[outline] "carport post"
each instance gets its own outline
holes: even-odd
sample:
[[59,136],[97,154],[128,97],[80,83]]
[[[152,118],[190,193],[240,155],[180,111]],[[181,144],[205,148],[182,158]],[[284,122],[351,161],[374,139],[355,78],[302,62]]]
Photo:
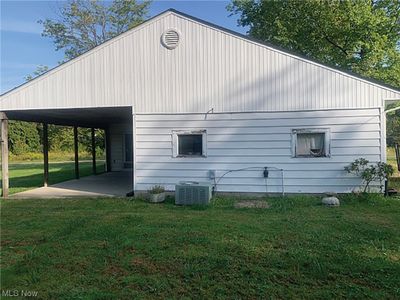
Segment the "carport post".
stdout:
[[46,187],[48,186],[49,176],[49,168],[48,149],[48,125],[47,123],[43,123],[43,149],[44,167],[44,187]]
[[111,148],[110,131],[108,127],[105,131],[105,135],[106,149],[106,172],[111,172]]
[[2,180],[2,194],[3,198],[7,198],[9,194],[9,175],[8,156],[9,152],[8,151],[8,119],[5,113],[1,112],[0,111],[1,131],[1,152]]
[[96,164],[96,149],[95,132],[95,128],[91,128],[91,138],[92,148],[91,146],[92,154],[92,166],[93,174],[97,175]]
[[76,126],[74,126],[74,131],[73,129],[74,135],[74,145],[75,163],[75,175],[76,179],[78,179],[80,178],[79,173],[79,163],[78,146],[78,127]]

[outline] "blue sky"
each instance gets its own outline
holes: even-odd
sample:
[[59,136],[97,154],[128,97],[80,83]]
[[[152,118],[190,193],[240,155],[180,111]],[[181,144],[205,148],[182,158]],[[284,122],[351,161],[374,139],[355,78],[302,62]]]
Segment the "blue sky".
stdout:
[[[47,38],[41,36],[42,26],[36,22],[40,19],[51,18],[55,18],[59,8],[65,2],[59,1],[38,1],[34,0],[26,1],[15,0],[11,1],[5,1],[1,0],[0,39],[1,44],[0,51],[0,71],[1,75],[0,82],[0,92],[2,93],[24,82],[24,77],[34,71],[37,65],[46,65],[50,67],[56,66],[58,62],[62,60],[64,56],[63,51],[55,51],[54,45],[51,39]],[[233,16],[229,18],[229,12],[225,9],[229,1],[153,1],[150,8],[150,16],[155,15],[169,8],[174,8],[183,12],[238,32],[245,33],[245,29],[237,26],[237,17]]]

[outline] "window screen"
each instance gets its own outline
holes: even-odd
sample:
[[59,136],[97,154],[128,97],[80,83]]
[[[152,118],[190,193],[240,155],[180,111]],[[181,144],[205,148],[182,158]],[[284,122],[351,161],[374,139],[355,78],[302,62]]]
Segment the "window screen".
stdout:
[[325,149],[325,133],[297,133],[296,156],[313,157],[321,157],[326,156]]
[[187,156],[202,156],[203,154],[203,135],[201,134],[181,134],[183,135],[178,135],[178,155]]

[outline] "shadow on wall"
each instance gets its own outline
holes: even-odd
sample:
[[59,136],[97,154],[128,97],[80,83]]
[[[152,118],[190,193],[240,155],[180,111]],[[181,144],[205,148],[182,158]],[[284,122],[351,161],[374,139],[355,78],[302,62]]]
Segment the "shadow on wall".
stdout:
[[[314,91],[322,88],[323,80],[317,75],[310,78],[299,78],[286,82],[291,82],[291,86],[282,84],[286,78],[295,76],[296,72],[296,62],[294,59],[291,64],[280,70],[275,72],[268,72],[268,75],[254,81],[250,84],[246,86],[239,84],[246,81],[243,74],[248,74],[251,68],[248,68],[227,83],[221,88],[223,92],[219,91],[214,94],[209,96],[208,100],[213,97],[223,94],[228,90],[231,91],[225,95],[225,99],[242,99],[249,103],[252,103],[252,107],[258,107],[261,112],[268,112],[267,106],[269,108],[268,101],[280,99],[275,101],[287,101],[291,104],[290,108],[294,110],[304,106],[310,105],[312,102],[305,98],[308,93],[305,91]],[[268,165],[278,165],[278,167],[284,169],[287,164],[299,164],[299,160],[292,160],[291,154],[287,154],[287,150],[291,150],[290,144],[291,140],[291,128],[286,126],[287,132],[278,134],[289,142],[289,148],[282,149],[282,153],[281,158],[287,160],[286,165],[280,165],[273,156],[264,155],[262,158],[259,154],[258,159],[251,162],[243,162],[244,165],[252,166],[257,165],[261,167]],[[146,169],[146,163],[139,163],[146,171],[146,177],[154,179],[154,184],[163,184],[156,181],[161,177],[160,170],[176,170],[183,161],[174,159],[176,161],[163,162],[155,158],[155,163],[152,163],[153,169],[150,168]],[[345,157],[340,166],[330,158],[320,159],[317,163],[313,163],[314,166],[320,163],[330,163],[335,166],[335,170],[339,175],[336,174],[334,179],[349,178],[343,168],[346,164],[351,162],[353,159],[363,155],[363,153],[353,153]],[[214,169],[221,172],[228,170],[219,166],[231,164],[223,161],[218,161],[216,156],[210,155],[202,161],[203,165],[207,165],[207,169]],[[341,131],[352,132],[357,136],[359,126],[361,131],[363,126],[371,122],[375,122],[377,116],[372,116],[361,123],[347,124],[341,124]],[[229,133],[225,137],[223,142],[234,142],[234,136],[241,133],[242,128],[236,127],[229,127]],[[193,129],[193,122],[186,119],[179,120],[179,128],[170,128],[173,129]],[[350,95],[355,91],[350,89],[351,84],[346,84],[340,93]],[[297,89],[300,84],[305,85],[301,88],[305,93],[301,95],[296,95],[292,92]],[[240,112],[244,110],[244,105],[235,104],[227,106],[236,108],[235,111]],[[199,181],[208,181],[207,171],[202,168],[204,176],[199,176]],[[176,174],[183,173],[187,170],[192,171],[198,171],[195,164],[192,164],[193,168],[189,169],[180,170]],[[171,148],[163,149],[165,153],[165,157],[172,155]],[[183,175],[182,178],[171,178],[171,181],[177,182],[187,179]],[[329,125],[321,125],[315,124],[307,127],[329,127]],[[280,86],[276,91],[265,84]],[[214,112],[221,112],[222,107],[214,107]],[[207,112],[198,112],[206,117],[203,119],[207,121]],[[148,148],[149,156],[157,156]],[[355,189],[359,184],[349,183],[350,189],[352,185]],[[326,185],[326,191],[332,190],[332,186]],[[241,159],[239,154],[231,159]],[[201,102],[205,99],[197,98],[196,100]],[[226,149],[230,149],[228,143],[226,143]],[[149,184],[143,182],[143,186],[148,186]],[[316,97],[316,92],[313,92],[313,97]],[[169,128],[167,122],[164,128]],[[321,168],[315,171],[324,171]],[[176,163],[174,168],[171,163]],[[236,168],[233,164],[231,169]],[[250,147],[247,149],[258,149]],[[192,161],[187,160],[190,165]],[[370,157],[377,157],[375,154]],[[276,111],[280,109],[275,109],[271,111]],[[255,135],[260,134],[255,131]],[[378,155],[381,150],[377,150]],[[214,161],[209,159],[214,157]],[[261,98],[257,95],[263,95]],[[329,95],[327,99],[332,98]],[[305,165],[310,162],[304,162]],[[140,183],[140,177],[137,182]],[[159,121],[161,125],[163,121]],[[335,147],[334,143],[331,147]],[[297,104],[301,102],[302,105]],[[286,98],[282,97],[283,94]],[[210,129],[206,127],[204,129]]]

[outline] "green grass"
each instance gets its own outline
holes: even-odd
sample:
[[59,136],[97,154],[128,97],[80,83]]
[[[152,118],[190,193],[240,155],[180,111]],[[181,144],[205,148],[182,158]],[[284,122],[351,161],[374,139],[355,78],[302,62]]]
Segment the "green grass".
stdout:
[[216,198],[210,207],[175,207],[171,199],[165,204],[149,204],[140,200],[114,199],[1,200],[2,251],[1,290],[12,289],[38,291],[40,299],[71,299],[198,298],[202,299],[275,298],[315,298],[324,299],[351,298],[400,299],[400,198],[385,198],[374,195],[364,199],[350,195],[342,197],[342,206],[335,208],[322,207],[317,197],[269,198],[270,210],[234,209],[232,198]]
[[[9,165],[10,187],[10,194],[11,194],[43,186],[43,163],[37,162],[33,162],[29,163],[25,162],[23,163],[12,163]],[[75,167],[74,162],[54,162],[49,164],[49,184],[53,184],[76,178],[75,177]],[[92,162],[80,162],[79,166],[81,178],[92,174]],[[100,161],[97,164],[97,172],[104,172],[104,162]]]
[[[22,156],[14,157],[9,167],[10,173],[10,194],[11,194],[39,187],[43,185],[43,163],[40,161],[26,162],[27,158],[37,159],[37,155],[43,156],[37,153],[35,155],[31,154],[26,156]],[[70,160],[73,154],[67,153],[50,152],[50,155],[53,161],[49,166],[50,173],[49,176],[50,184],[54,184],[75,178],[74,171],[74,162],[56,162],[54,161],[63,159]],[[400,175],[397,170],[394,148],[389,147],[387,151],[387,157],[388,161],[395,169],[395,173],[389,182],[389,187],[398,189],[400,192]],[[92,175],[91,162],[80,162],[80,176],[84,176]],[[104,160],[100,160],[101,158],[98,159],[98,172],[103,172],[105,168]],[[81,154],[82,158],[85,155]]]

